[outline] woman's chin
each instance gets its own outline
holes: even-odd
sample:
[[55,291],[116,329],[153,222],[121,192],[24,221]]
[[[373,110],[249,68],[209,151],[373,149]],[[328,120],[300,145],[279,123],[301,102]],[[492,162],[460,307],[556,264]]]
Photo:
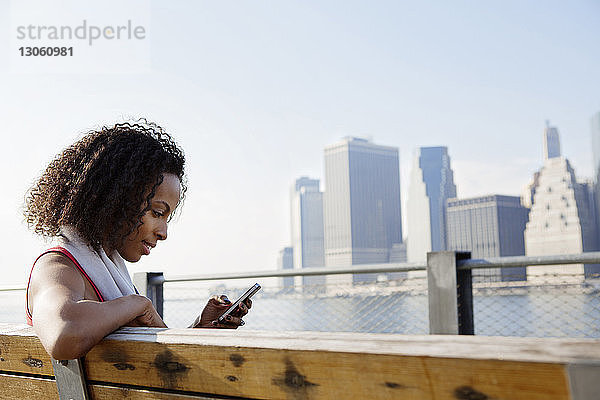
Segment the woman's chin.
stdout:
[[123,259],[131,263],[133,263],[137,262],[141,259],[142,255],[143,254],[125,254],[119,253]]

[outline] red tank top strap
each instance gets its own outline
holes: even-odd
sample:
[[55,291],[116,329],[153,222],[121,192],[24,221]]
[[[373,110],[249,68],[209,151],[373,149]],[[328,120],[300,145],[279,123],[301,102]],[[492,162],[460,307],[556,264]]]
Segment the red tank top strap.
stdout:
[[30,284],[32,273],[36,263],[43,255],[50,253],[59,253],[65,255],[75,265],[78,270],[91,285],[100,302],[104,302],[104,299],[100,292],[94,283],[72,254],[66,249],[62,247],[58,246],[46,250],[37,257],[33,264],[28,281],[26,292],[26,313],[27,323],[32,326],[32,316],[29,310],[28,305],[28,292]]

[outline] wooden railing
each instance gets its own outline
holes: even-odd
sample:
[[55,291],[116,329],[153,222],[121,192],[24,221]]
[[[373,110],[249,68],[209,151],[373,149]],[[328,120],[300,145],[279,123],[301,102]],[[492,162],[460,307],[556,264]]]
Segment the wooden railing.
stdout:
[[[600,340],[485,337],[447,335],[413,336],[374,334],[297,332],[275,333],[248,331],[136,328],[124,328],[108,336],[88,353],[83,362],[85,384],[92,399],[163,399],[220,398],[313,400],[332,399],[549,400],[600,399]],[[0,399],[58,399],[58,393],[51,360],[30,327],[22,325],[0,324]]]

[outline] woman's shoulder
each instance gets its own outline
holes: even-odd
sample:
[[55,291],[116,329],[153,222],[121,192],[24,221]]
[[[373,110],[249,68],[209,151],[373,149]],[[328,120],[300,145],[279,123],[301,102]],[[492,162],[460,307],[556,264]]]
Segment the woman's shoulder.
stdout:
[[85,290],[85,283],[77,268],[76,264],[72,258],[68,256],[68,252],[64,252],[57,250],[43,252],[36,260],[32,269],[30,281],[30,285],[33,290],[36,287],[43,287],[46,285],[52,285],[61,284],[73,289],[80,288]]
[[75,267],[75,264],[65,254],[58,252],[43,252],[36,260],[32,268],[26,292],[27,314],[29,320],[32,315],[35,303],[39,301],[47,301],[53,298],[84,298],[86,293],[86,283],[81,275]]

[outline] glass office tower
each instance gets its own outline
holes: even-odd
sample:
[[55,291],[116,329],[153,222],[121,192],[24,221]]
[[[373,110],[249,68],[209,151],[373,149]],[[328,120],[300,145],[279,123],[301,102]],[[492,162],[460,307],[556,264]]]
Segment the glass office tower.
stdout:
[[[522,206],[519,197],[498,195],[491,195],[466,199],[454,199],[448,200],[447,209],[447,233],[449,250],[470,251],[472,258],[480,258],[525,255],[524,235],[529,209]],[[500,269],[494,268],[472,270],[474,281],[509,281],[526,279],[526,267],[521,267]]]
[[413,160],[413,165],[411,173],[407,206],[407,223],[408,233],[407,254],[409,262],[426,262],[427,252],[436,251],[442,251],[446,249],[446,221],[445,209],[447,199],[456,197],[456,187],[453,180],[453,172],[450,166],[450,158],[446,147],[422,147],[417,150]]
[[[311,179],[307,177],[297,179],[291,189],[290,197],[291,203],[291,239],[293,250],[293,260],[294,268],[298,269],[302,268],[321,267],[325,266],[324,257],[323,203],[323,195],[319,187],[320,183],[318,179]],[[296,284],[301,285],[306,289],[315,289],[315,285],[322,286],[325,282],[325,276],[307,276],[302,279],[296,278]]]
[[[365,139],[347,137],[340,142],[326,147],[325,152],[324,230],[325,234],[325,262],[327,266],[346,266],[356,264],[388,263],[390,258],[390,251],[394,244],[402,243],[402,238],[399,167],[398,148],[377,145]],[[353,282],[369,281],[376,277],[355,275]],[[339,277],[332,276],[331,281],[350,281],[349,277]]]

